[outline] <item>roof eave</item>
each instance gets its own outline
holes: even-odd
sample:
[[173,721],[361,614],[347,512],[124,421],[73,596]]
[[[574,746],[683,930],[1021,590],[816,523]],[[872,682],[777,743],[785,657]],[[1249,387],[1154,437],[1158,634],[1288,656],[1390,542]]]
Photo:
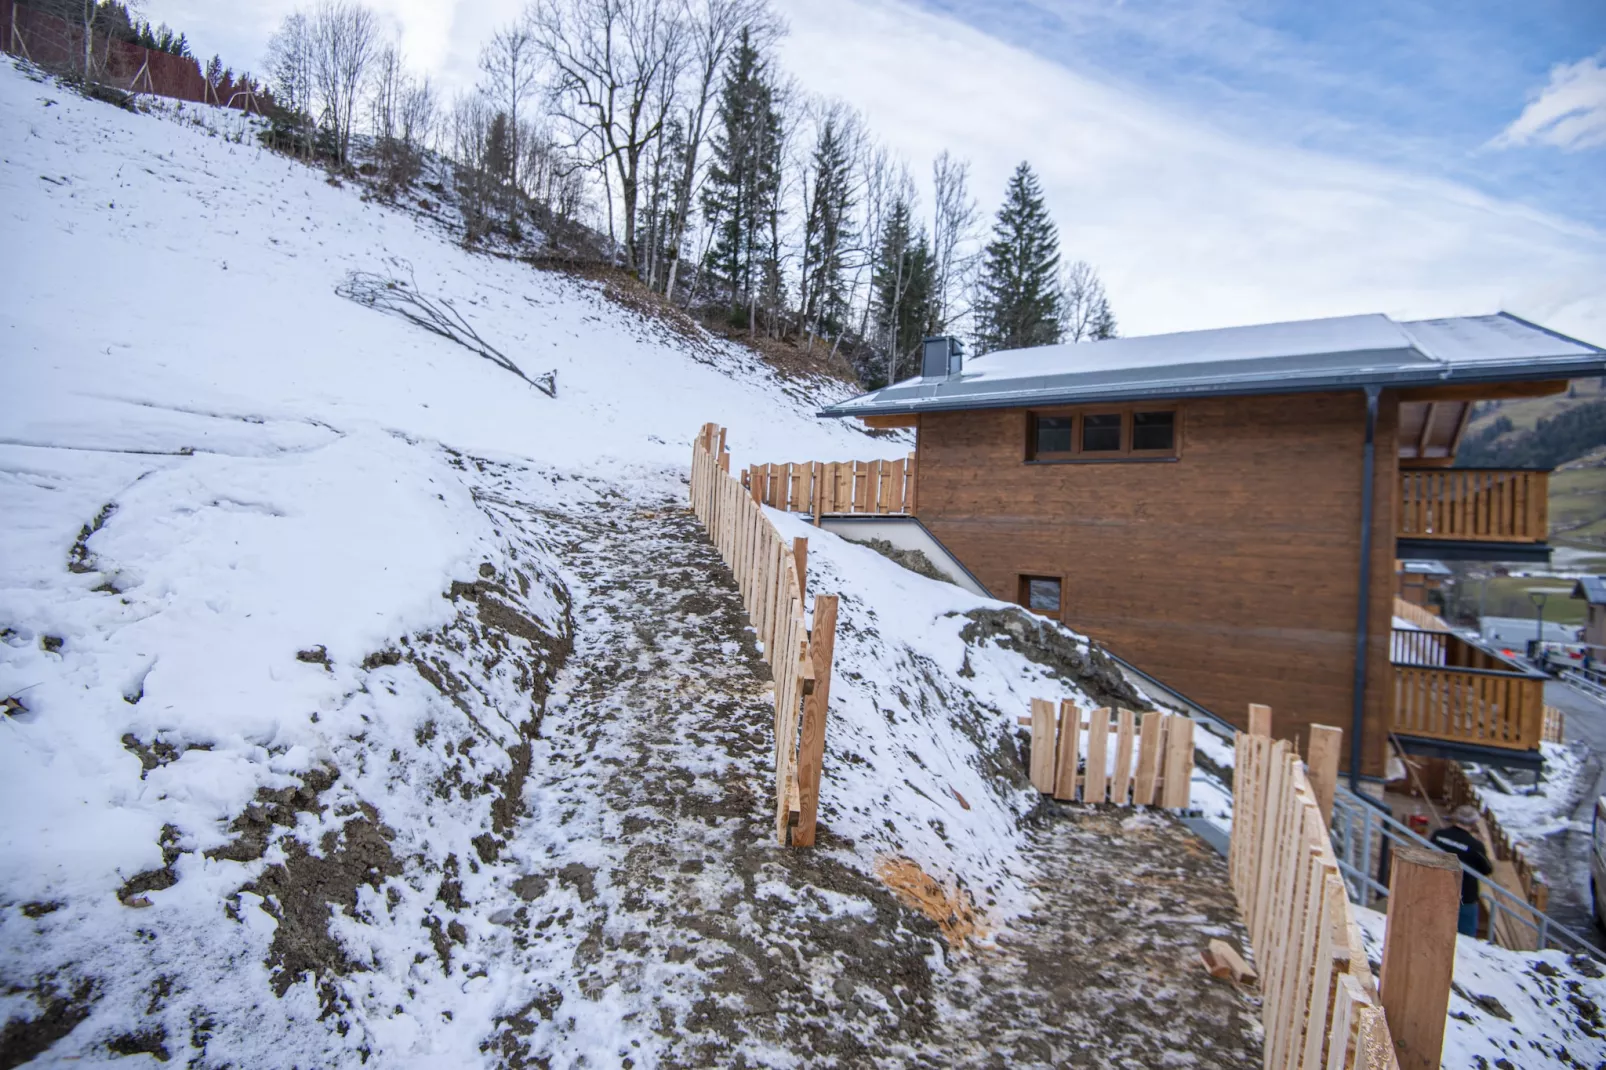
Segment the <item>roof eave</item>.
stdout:
[[1211,396],[1249,396],[1346,391],[1373,385],[1398,388],[1455,384],[1468,385],[1606,376],[1606,352],[1537,361],[1524,360],[1474,367],[1440,366],[1430,372],[1418,367],[1394,372],[1345,375],[1271,377],[1256,381],[1177,380],[1125,387],[1119,384],[1100,389],[1028,389],[971,397],[934,397],[850,407],[853,401],[820,409],[816,416],[831,418],[892,415],[1105,402],[1109,403]]

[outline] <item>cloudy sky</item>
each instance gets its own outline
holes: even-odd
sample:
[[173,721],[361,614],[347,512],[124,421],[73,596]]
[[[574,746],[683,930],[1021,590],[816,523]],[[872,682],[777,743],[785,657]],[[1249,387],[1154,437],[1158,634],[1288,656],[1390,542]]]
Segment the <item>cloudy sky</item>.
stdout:
[[[1606,345],[1606,4],[1598,0],[1347,0],[1342,5],[1279,0],[777,0],[790,26],[780,60],[804,87],[861,109],[875,132],[923,174],[944,147],[972,162],[975,191],[990,212],[1012,167],[1026,158],[1041,176],[1068,255],[1093,261],[1104,275],[1125,334],[1370,311],[1411,318],[1507,310]],[[479,42],[521,10],[521,0],[373,0],[412,60],[450,88],[472,84]],[[145,0],[144,15],[185,30],[200,53],[218,52],[235,68],[260,66],[265,42],[292,0]]]

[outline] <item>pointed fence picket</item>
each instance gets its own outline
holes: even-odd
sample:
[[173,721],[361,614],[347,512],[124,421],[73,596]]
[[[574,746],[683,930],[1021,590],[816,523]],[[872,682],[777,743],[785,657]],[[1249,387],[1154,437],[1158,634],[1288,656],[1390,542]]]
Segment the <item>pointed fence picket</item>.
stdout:
[[731,477],[725,430],[711,423],[705,424],[694,442],[690,492],[692,509],[733,574],[774,679],[776,831],[780,844],[810,846],[815,840],[838,596],[815,595],[812,631],[804,621],[807,539],[785,541],[763,512],[757,491]]

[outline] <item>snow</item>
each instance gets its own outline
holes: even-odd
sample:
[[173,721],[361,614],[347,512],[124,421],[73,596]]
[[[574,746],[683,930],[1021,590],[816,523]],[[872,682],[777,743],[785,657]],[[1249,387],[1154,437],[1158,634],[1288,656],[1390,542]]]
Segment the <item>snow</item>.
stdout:
[[1533,790],[1518,787],[1516,794],[1507,794],[1492,783],[1480,787],[1478,793],[1513,843],[1537,844],[1545,838],[1571,826],[1573,812],[1582,794],[1592,785],[1589,750],[1585,744],[1541,742],[1539,746],[1543,762],[1543,778]]
[[[494,660],[473,657],[477,607],[453,585],[497,583],[514,610],[556,643],[567,628],[567,594],[539,516],[507,503],[581,504],[632,478],[680,493],[691,438],[704,420],[720,418],[745,457],[838,459],[901,455],[905,447],[811,415],[839,386],[785,382],[744,350],[622,310],[594,283],[464,251],[432,220],[383,207],[253,144],[247,120],[189,106],[146,116],[95,104],[8,66],[0,70],[0,395],[0,509],[8,519],[0,561],[0,691],[24,707],[0,719],[0,959],[14,988],[0,998],[0,1016],[31,1018],[60,978],[92,970],[97,988],[89,1019],[51,1051],[51,1058],[99,1060],[107,1040],[166,1013],[169,1047],[189,1044],[188,1010],[218,1007],[211,1043],[245,1066],[338,1065],[381,1050],[391,1065],[463,1064],[490,1029],[514,978],[488,970],[473,978],[410,964],[450,858],[468,899],[493,899],[499,870],[473,861],[530,700],[517,675],[547,663],[546,643],[512,638]],[[273,996],[268,961],[284,902],[247,889],[294,861],[278,838],[258,857],[228,858],[242,810],[322,769],[339,773],[314,806],[274,819],[319,859],[368,828],[361,806],[375,804],[405,871],[380,885],[358,884],[351,910],[331,915],[346,955],[365,966],[333,1005],[306,979]],[[559,397],[551,400],[450,342],[334,295],[347,271],[403,264],[532,374],[557,369]],[[443,692],[410,668],[369,659],[398,649],[451,674]],[[176,883],[119,896],[129,878],[162,870],[166,827]],[[445,801],[417,790],[455,771],[486,792]],[[484,744],[446,757],[418,740],[435,730]],[[159,976],[175,979],[169,1009],[147,994]],[[497,932],[482,916],[470,936]]]
[[[1561,1070],[1598,1065],[1606,1056],[1606,1027],[1598,1009],[1606,1004],[1606,983],[1598,963],[1585,957],[1571,958],[1559,951],[1525,952],[1507,950],[1476,939],[1458,936],[1447,1031],[1441,1065],[1446,1070],[1492,1070],[1497,1067],[1521,1066],[1528,1070]],[[1354,907],[1374,970],[1379,968],[1387,916],[1365,907]]]

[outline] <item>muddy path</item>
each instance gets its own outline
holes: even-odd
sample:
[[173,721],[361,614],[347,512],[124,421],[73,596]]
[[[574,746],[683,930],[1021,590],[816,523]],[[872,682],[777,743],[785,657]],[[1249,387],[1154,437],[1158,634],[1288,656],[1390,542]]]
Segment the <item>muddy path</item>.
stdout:
[[814,851],[781,850],[771,838],[771,686],[730,575],[679,498],[641,493],[538,516],[553,537],[573,599],[574,651],[553,690],[532,763],[526,815],[512,840],[522,868],[513,944],[527,967],[526,1004],[499,1021],[485,1048],[502,1066],[1158,1066],[1246,1066],[1260,1062],[1250,1000],[1200,970],[1196,952],[1213,933],[1240,941],[1221,861],[1165,817],[1137,820],[1048,808],[1033,831],[1034,857],[1043,871],[1039,910],[983,949],[954,953],[928,918],[903,906],[826,827]]

